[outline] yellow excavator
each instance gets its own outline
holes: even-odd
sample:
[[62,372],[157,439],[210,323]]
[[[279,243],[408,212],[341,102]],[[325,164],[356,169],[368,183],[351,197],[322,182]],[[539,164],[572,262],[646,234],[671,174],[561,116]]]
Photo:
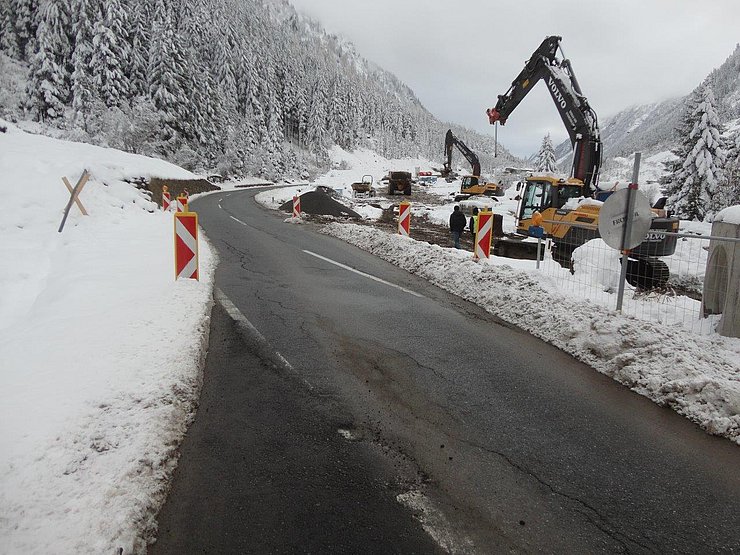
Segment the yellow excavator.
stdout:
[[461,183],[460,194],[455,197],[456,201],[463,200],[473,195],[499,196],[503,195],[504,191],[500,184],[492,182],[487,182],[481,178],[481,166],[477,155],[462,141],[450,130],[448,130],[445,139],[445,161],[442,169],[440,173],[443,178],[447,177],[452,173],[451,164],[453,147],[457,147],[472,167],[472,175],[463,176]]
[[[601,203],[589,201],[596,192],[602,155],[602,147],[597,117],[581,90],[570,63],[562,54],[559,35],[545,38],[505,94],[499,96],[496,106],[487,110],[490,123],[504,125],[509,116],[538,81],[544,80],[568,131],[574,151],[572,170],[569,178],[533,174],[527,177],[517,213],[517,234],[528,235],[534,212],[542,213],[544,232],[553,242],[553,257],[564,265],[570,265],[573,250],[591,239],[599,237],[598,220]],[[632,270],[628,270],[628,279],[646,289],[665,285],[669,276],[668,266],[656,257],[672,255],[675,251],[677,238],[660,232],[678,232],[679,218],[667,216],[664,211],[654,217],[647,239],[629,253]],[[511,247],[504,242],[499,247],[504,251]],[[557,56],[559,49],[562,57]]]

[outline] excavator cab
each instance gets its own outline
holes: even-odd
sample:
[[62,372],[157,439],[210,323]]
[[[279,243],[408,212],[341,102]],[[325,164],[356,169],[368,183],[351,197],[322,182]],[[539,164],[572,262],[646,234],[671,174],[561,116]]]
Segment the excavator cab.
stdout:
[[579,180],[571,178],[563,179],[546,175],[535,175],[527,178],[524,190],[521,196],[518,212],[518,219],[517,232],[526,235],[530,226],[533,213],[537,211],[543,215],[545,222],[543,226],[548,234],[553,235],[553,224],[547,222],[561,219],[568,210],[569,201],[586,196],[584,184]]
[[468,175],[463,177],[461,184],[461,192],[464,193],[469,189],[473,187],[478,187],[480,179],[479,176],[472,176]]
[[460,190],[461,196],[470,195],[483,195],[491,197],[503,195],[504,191],[502,186],[494,182],[486,182],[485,178],[481,178],[480,176],[471,175],[463,177]]

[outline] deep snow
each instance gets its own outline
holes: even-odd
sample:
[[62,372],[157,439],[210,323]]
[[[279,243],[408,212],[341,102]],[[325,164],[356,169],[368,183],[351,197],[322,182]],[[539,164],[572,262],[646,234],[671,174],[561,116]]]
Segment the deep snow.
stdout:
[[[0,223],[0,398],[0,553],[113,553],[122,546],[125,553],[145,552],[145,542],[155,529],[154,519],[176,461],[174,454],[198,398],[209,323],[214,259],[206,242],[200,243],[201,281],[174,280],[172,214],[163,214],[142,192],[121,180],[141,176],[191,178],[193,174],[163,161],[92,146],[28,134],[0,120],[9,130],[0,134],[0,190],[6,209]],[[60,178],[66,175],[74,184],[85,167],[93,174],[80,197],[90,216],[82,216],[74,205],[63,233],[56,232],[69,195]]]

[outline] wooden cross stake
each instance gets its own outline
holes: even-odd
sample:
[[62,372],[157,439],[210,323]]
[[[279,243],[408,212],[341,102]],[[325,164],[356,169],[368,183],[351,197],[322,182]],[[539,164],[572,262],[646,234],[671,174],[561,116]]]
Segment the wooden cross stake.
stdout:
[[74,196],[74,201],[80,210],[83,215],[88,215],[87,211],[82,204],[79,198],[83,188],[87,181],[88,177],[86,171],[80,179],[82,181],[84,176],[84,180],[80,186],[78,191],[76,195],[74,194],[74,190],[66,177],[61,177],[70,194]]
[[88,170],[84,170],[83,173],[73,189],[66,177],[62,178],[66,186],[70,192],[70,198],[65,209],[63,218],[58,231],[61,233],[63,229],[70,210],[73,203],[76,203],[83,215],[87,215],[86,211],[78,198],[79,195],[89,178]]

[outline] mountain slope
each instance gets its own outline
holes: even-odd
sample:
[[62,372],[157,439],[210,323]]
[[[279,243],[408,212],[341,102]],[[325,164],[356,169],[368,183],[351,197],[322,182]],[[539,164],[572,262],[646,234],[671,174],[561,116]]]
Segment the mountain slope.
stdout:
[[[678,138],[675,131],[687,102],[695,91],[685,96],[668,100],[658,103],[630,107],[602,121],[601,131],[604,148],[604,177],[609,178],[608,170],[615,157],[626,157],[637,151],[641,151],[646,157],[673,149],[676,145]],[[740,47],[739,45],[723,64],[709,74],[703,83],[711,82],[718,104],[718,110],[722,125],[728,125],[740,116]],[[570,158],[571,152],[570,141],[565,141],[556,148],[558,159],[565,157]]]
[[485,154],[493,151],[493,139],[439,121],[423,107],[413,92],[395,76],[362,59],[350,42],[326,33],[317,23],[298,14],[286,0],[101,0],[48,0],[27,19],[15,4],[32,4],[32,0],[0,0],[0,47],[9,57],[28,68],[28,95],[22,106],[0,107],[0,114],[12,119],[30,118],[67,130],[70,138],[105,144],[140,153],[165,157],[191,170],[216,167],[223,173],[254,173],[275,179],[289,175],[307,175],[311,169],[327,165],[326,149],[335,144],[347,149],[369,147],[388,157],[409,156],[441,159],[445,131],[451,126],[480,156],[486,170],[515,160],[504,149],[497,160]]

